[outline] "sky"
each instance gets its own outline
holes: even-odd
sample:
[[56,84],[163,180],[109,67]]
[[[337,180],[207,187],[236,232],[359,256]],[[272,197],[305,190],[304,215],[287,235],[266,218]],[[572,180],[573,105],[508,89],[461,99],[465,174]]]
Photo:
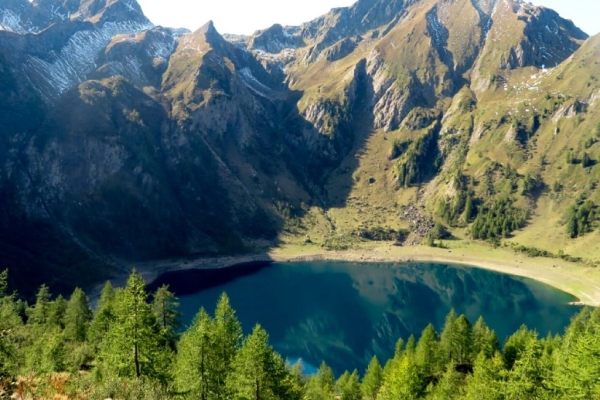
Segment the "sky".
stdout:
[[[155,24],[171,27],[184,27],[191,30],[195,30],[210,20],[214,22],[216,29],[221,33],[244,34],[250,34],[257,30],[266,28],[276,23],[284,25],[298,25],[328,12],[331,8],[351,5],[356,0],[138,0],[148,18]],[[543,5],[555,10],[564,17],[571,20],[588,34],[595,34],[600,32],[600,0],[529,0],[534,4]]]

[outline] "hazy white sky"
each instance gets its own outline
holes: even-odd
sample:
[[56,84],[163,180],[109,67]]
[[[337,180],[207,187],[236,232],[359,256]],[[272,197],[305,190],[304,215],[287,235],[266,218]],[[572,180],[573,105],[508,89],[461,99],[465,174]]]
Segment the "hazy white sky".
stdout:
[[[276,23],[284,25],[299,25],[327,12],[332,8],[351,5],[356,0],[138,0],[148,18],[155,24],[172,27],[184,27],[194,30],[203,25],[209,20],[213,20],[218,31],[222,33],[249,34],[259,29],[264,29]],[[589,34],[595,34],[600,32],[600,0],[529,0],[535,4],[544,5],[554,9],[565,18],[571,19],[582,29]]]

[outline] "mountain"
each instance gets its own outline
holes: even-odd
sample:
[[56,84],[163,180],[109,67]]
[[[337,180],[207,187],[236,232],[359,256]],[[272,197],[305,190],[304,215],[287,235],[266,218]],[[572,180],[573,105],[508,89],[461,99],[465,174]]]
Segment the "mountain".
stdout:
[[[596,125],[599,121],[599,38],[588,36],[552,10],[513,0],[362,0],[296,27],[276,25],[247,37],[221,35],[210,22],[194,32],[151,25],[134,0],[7,1],[0,5],[0,127],[0,200],[5,211],[0,220],[0,268],[10,267],[15,286],[32,288],[47,281],[58,291],[98,281],[125,264],[152,259],[263,250],[278,243],[304,242],[308,237],[327,246],[344,246],[358,239],[355,234],[385,227],[397,231],[410,227],[411,220],[424,221],[410,235],[407,243],[423,241],[435,219],[447,226],[455,236],[484,236],[512,236],[517,243],[561,250],[589,259],[596,257],[589,245],[596,239],[593,216],[582,222],[581,237],[572,240],[562,226],[569,217],[567,210],[588,199],[598,205]],[[566,148],[577,160],[587,153],[586,165],[563,162]],[[540,243],[538,235],[549,230],[556,233],[550,241]]]

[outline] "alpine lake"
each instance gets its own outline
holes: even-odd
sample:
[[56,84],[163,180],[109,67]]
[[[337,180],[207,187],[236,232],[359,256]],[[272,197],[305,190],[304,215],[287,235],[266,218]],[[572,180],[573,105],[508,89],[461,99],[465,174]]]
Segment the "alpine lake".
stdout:
[[581,309],[568,303],[578,300],[570,295],[533,280],[466,266],[428,263],[363,263],[319,261],[284,263],[255,263],[214,270],[189,270],[165,273],[151,287],[167,284],[179,298],[184,326],[188,326],[202,306],[212,315],[218,299],[223,292],[227,294],[247,335],[258,322],[267,330],[273,348],[291,362],[301,359],[308,374],[324,360],[338,373],[357,368],[362,374],[373,354],[383,363],[393,355],[395,344],[399,338],[407,339],[412,334],[418,339],[423,329],[431,322],[440,333],[446,316],[451,309],[468,317],[473,325],[480,315],[496,333],[501,343],[523,324],[544,336],[563,332],[572,317]]

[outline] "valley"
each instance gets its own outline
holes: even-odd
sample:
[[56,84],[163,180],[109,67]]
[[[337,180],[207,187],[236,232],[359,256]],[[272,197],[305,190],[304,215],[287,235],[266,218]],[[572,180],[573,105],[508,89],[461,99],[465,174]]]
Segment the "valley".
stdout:
[[195,30],[154,25],[135,0],[1,0],[0,5],[0,398],[38,399],[367,400],[424,399],[428,400],[600,399],[600,309],[600,273],[600,34],[591,36],[549,8],[518,0],[359,0],[296,26],[274,25],[245,36],[219,32],[211,20]]
[[0,224],[1,268],[12,268],[11,282],[32,296],[31,289],[45,281],[62,293],[75,284],[89,286],[120,273],[124,266],[171,258],[231,256],[316,244],[326,250],[353,250],[377,245],[373,237],[412,246],[442,239],[433,236],[442,229],[459,247],[478,240],[490,247],[514,245],[580,263],[585,271],[600,260],[598,233],[598,172],[599,36],[590,37],[551,10],[515,0],[436,1],[362,0],[296,27],[276,25],[247,37],[220,34],[210,22],[194,32],[152,25],[133,1],[115,0],[102,5],[91,0],[78,4],[65,3],[51,12],[42,4],[16,0],[1,8],[0,48],[2,145],[0,149],[0,199],[6,212]]

